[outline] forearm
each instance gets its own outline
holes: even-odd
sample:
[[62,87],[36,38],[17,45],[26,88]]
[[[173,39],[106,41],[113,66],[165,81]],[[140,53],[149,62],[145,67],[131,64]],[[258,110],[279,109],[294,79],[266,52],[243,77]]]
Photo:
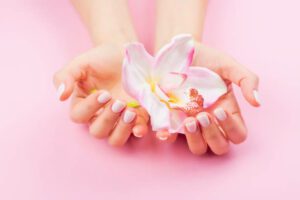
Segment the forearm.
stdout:
[[202,34],[204,22],[207,0],[157,0],[157,7],[156,38],[156,42],[155,47],[157,51],[161,46],[165,44],[174,36],[179,34],[186,33],[191,34],[196,41],[201,41]]
[[103,43],[125,43],[138,40],[137,39],[131,20],[127,4],[127,0],[71,0],[71,1],[83,20],[88,29],[91,36],[93,42],[97,45]]

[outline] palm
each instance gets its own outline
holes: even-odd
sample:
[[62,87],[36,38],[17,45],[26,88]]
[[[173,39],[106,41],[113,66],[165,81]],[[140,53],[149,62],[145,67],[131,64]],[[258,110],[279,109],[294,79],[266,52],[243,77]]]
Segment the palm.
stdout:
[[[195,51],[196,51],[193,63],[194,66],[200,66],[205,67],[221,75],[224,68],[228,66],[228,56],[221,52],[206,46],[202,44],[197,43]],[[226,95],[225,95],[217,101],[216,105],[214,106],[210,109],[208,110],[211,110],[217,106],[221,106],[224,105],[228,106],[229,103],[231,106],[232,113],[239,113],[240,111],[234,95],[233,92],[231,85],[231,81],[227,79],[224,79],[228,87],[228,91]]]
[[77,89],[77,93],[85,96],[89,94],[93,89],[100,90],[109,90],[114,98],[120,98],[128,102],[131,99],[125,92],[122,87],[121,80],[121,69],[123,56],[122,54],[122,50],[116,47],[109,45],[103,45],[98,47],[91,50],[84,55],[89,58],[83,63],[84,71],[86,75],[78,85]]

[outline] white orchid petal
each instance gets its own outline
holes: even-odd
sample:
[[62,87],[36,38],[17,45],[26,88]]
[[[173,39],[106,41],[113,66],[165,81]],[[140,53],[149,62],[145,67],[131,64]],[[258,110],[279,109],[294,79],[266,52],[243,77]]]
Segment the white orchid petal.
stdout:
[[158,99],[156,95],[152,92],[150,87],[146,87],[141,93],[140,96],[139,101],[144,108],[145,108],[148,113],[150,117],[152,129],[153,131],[168,130],[168,129],[170,125],[170,111],[166,105]]
[[167,74],[171,72],[177,72],[179,73],[185,71],[186,69],[192,62],[194,51],[194,43],[192,38],[191,35],[180,35],[175,37],[174,37],[170,43],[166,45],[160,50],[156,56],[155,62],[154,75],[156,76],[163,77]]
[[171,72],[173,73],[169,73],[162,78],[159,83],[159,84],[163,91],[168,92],[170,90],[172,90],[178,88],[184,82],[186,78],[186,74],[177,73]]
[[143,45],[139,43],[134,43],[127,45],[125,58],[123,63],[123,67],[122,78],[123,86],[125,89],[132,97],[137,98],[137,97],[139,93],[147,83],[147,79],[149,79],[151,74],[150,72],[152,67],[153,61],[153,59],[148,53],[145,49]]
[[176,90],[174,90],[175,95],[179,96],[180,99],[184,99],[187,100],[187,93],[190,88],[194,88],[197,89],[202,96],[204,100],[203,108],[204,106],[204,108],[208,107],[218,100],[219,97],[223,95],[227,92],[227,87],[225,83],[221,78],[219,75],[214,72],[203,67],[189,67],[187,71],[187,78],[180,88]]

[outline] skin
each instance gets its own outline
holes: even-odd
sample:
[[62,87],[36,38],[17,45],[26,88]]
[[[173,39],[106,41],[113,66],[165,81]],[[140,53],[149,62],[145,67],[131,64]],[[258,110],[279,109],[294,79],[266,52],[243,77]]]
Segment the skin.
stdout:
[[[231,86],[233,83],[239,86],[245,98],[251,105],[256,107],[260,105],[253,92],[258,90],[258,76],[239,63],[233,58],[227,54],[211,48],[201,43],[205,13],[207,2],[206,0],[190,0],[186,1],[178,0],[165,0],[163,1],[157,1],[157,15],[156,38],[156,51],[169,41],[174,36],[179,34],[188,33],[193,36],[196,42],[195,54],[193,60],[193,65],[206,67],[216,72],[224,79],[228,86],[229,92],[216,102],[214,106],[199,114],[207,114],[209,121],[209,125],[205,127],[200,124],[197,116],[191,117],[185,120],[185,126],[189,123],[194,121],[196,124],[196,132],[190,133],[185,127],[185,134],[188,146],[191,152],[196,155],[201,155],[207,152],[209,147],[216,155],[226,154],[229,150],[229,143],[239,144],[245,140],[247,136],[247,130],[242,115]],[[174,142],[178,134],[170,134],[165,131],[161,131],[156,134],[159,139],[170,142]],[[221,108],[225,113],[225,120],[219,120],[214,111]]]
[[[123,91],[121,83],[121,65],[124,55],[124,44],[137,40],[128,11],[126,0],[73,0],[72,2],[83,20],[90,34],[95,47],[73,59],[54,75],[54,84],[58,89],[64,83],[65,89],[59,93],[59,100],[64,101],[72,96],[70,116],[74,122],[88,124],[90,133],[98,138],[107,138],[109,143],[114,146],[120,146],[124,145],[132,133],[138,137],[143,137],[148,131],[149,116],[143,108],[130,108],[126,107],[117,113],[112,112],[111,106],[117,99],[125,103],[133,100]],[[258,80],[257,76],[226,54],[210,48],[201,43],[201,38],[207,1],[203,0],[166,0],[157,2],[156,51],[174,36],[182,33],[190,33],[196,41],[196,48],[193,65],[204,66],[218,73],[228,84],[229,92],[224,96],[211,108],[205,110],[210,122],[208,127],[203,127],[198,121],[196,116],[186,119],[185,124],[194,121],[196,125],[196,130],[193,134],[186,129],[187,143],[191,152],[197,155],[203,155],[209,147],[216,155],[221,155],[229,151],[229,142],[236,144],[243,142],[246,138],[246,127],[235,97],[231,88],[232,83],[237,84],[248,102],[254,106],[259,106],[253,95],[253,91],[258,89]],[[165,131],[156,133],[159,139],[171,142],[176,141],[176,134],[171,135]],[[131,123],[125,123],[123,119],[127,109],[137,114]],[[226,114],[226,119],[222,121],[217,119],[213,111],[218,108],[223,109]],[[110,92],[111,98],[103,103],[98,103],[97,98],[106,91]],[[91,90],[96,91],[91,94]]]
[[[62,84],[66,85],[64,91],[60,93],[59,98],[63,102],[72,96],[70,115],[71,119],[75,122],[89,125],[89,130],[92,135],[98,138],[106,138],[111,146],[121,146],[125,144],[132,133],[137,137],[143,137],[148,131],[148,126],[149,116],[143,108],[130,108],[127,106],[118,113],[112,112],[112,105],[117,99],[125,104],[133,100],[126,94],[122,88],[121,79],[121,67],[124,54],[124,44],[130,42],[137,40],[128,11],[126,0],[73,0],[72,3],[82,18],[90,34],[95,47],[73,59],[65,66],[60,69],[54,76],[54,84],[58,89]],[[134,119],[129,123],[124,123],[124,116],[127,109],[135,113]],[[106,91],[112,96],[106,103],[98,103],[97,98]]]

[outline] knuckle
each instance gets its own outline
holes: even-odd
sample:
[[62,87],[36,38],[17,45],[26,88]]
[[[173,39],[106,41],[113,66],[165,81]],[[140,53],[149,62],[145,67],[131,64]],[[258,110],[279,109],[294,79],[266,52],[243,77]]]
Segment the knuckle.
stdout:
[[220,146],[216,149],[214,151],[215,154],[219,156],[223,155],[229,152],[229,147],[228,143],[225,144]]
[[124,145],[126,143],[120,138],[110,138],[108,141],[109,144],[114,147],[120,147]]
[[239,144],[243,142],[247,139],[247,133],[245,132],[240,132],[237,134],[236,135],[232,140],[233,143],[235,144]]
[[206,153],[207,149],[206,147],[201,147],[203,148],[199,147],[201,148],[190,148],[191,153],[197,156],[200,156]]
[[73,122],[76,123],[84,123],[86,122],[83,118],[81,114],[78,109],[72,109],[70,113],[70,117]]
[[99,139],[107,138],[106,137],[107,135],[105,133],[101,128],[98,129],[95,125],[91,125],[89,128],[89,133],[95,137]]

